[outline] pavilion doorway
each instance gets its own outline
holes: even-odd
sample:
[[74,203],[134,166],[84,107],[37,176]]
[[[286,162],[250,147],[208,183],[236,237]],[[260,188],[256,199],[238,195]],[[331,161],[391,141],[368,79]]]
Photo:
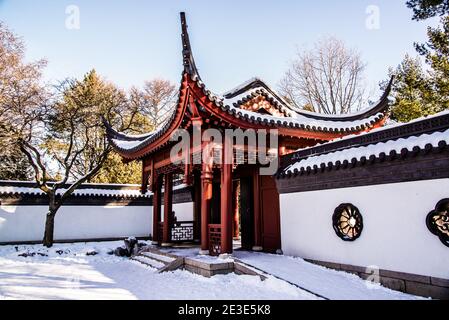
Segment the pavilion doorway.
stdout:
[[254,216],[253,195],[254,191],[252,178],[247,177],[244,177],[234,180],[233,185],[233,242],[235,250],[241,249],[246,250],[251,250],[254,245]]
[[[202,247],[201,252],[207,252],[211,255],[218,255],[222,253],[230,253],[237,249],[274,252],[281,248],[280,229],[279,196],[273,176],[259,176],[259,167],[254,165],[239,166],[233,170],[231,179],[227,184],[229,188],[227,192],[224,186],[221,168],[214,168],[209,176],[207,193],[202,192],[201,198],[202,206],[201,219],[202,229]],[[229,205],[223,206],[227,201]],[[221,211],[226,208],[226,213]]]
[[[232,230],[233,250],[252,250],[255,243],[254,238],[255,231],[254,218],[254,184],[252,176],[243,176],[237,175],[232,182],[232,212],[228,212],[232,217]],[[210,209],[209,223],[212,228],[216,228],[221,225],[221,187],[218,170],[214,174],[212,186],[212,195]],[[210,249],[210,254],[216,255],[216,242],[219,240],[215,234],[209,233]]]

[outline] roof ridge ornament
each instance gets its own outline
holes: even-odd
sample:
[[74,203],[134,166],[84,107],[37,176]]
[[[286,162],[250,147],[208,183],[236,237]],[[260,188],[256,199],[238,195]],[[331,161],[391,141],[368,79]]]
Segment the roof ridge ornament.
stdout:
[[186,20],[185,12],[180,12],[181,23],[182,31],[181,38],[182,36],[182,41],[183,51],[182,49],[183,58],[184,72],[188,74],[192,77],[196,77],[196,79],[201,80],[194,59],[190,43],[188,32],[188,28]]

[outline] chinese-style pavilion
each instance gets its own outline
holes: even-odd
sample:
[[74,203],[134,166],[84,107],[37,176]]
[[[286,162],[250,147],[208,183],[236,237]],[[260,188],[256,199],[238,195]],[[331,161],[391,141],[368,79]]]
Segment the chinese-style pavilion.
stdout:
[[[142,161],[142,191],[153,191],[153,241],[163,245],[169,245],[171,241],[173,182],[174,175],[183,174],[184,183],[192,188],[194,227],[194,239],[201,239],[201,252],[210,254],[231,253],[233,249],[233,235],[238,234],[237,228],[242,232],[242,246],[249,249],[273,252],[281,248],[279,204],[279,196],[273,176],[259,175],[260,163],[253,164],[245,163],[218,164],[210,163],[192,164],[193,161],[177,162],[170,161],[170,151],[175,142],[170,139],[175,130],[182,128],[189,131],[213,128],[223,131],[229,129],[278,130],[279,146],[277,152],[280,156],[291,153],[296,150],[350,135],[362,133],[384,125],[388,116],[389,94],[391,82],[378,102],[358,113],[346,115],[324,115],[295,109],[260,79],[253,79],[222,95],[217,95],[208,90],[201,78],[194,61],[186,23],[185,14],[181,12],[183,69],[178,102],[167,122],[161,127],[145,135],[133,136],[118,132],[106,123],[109,140],[115,151],[120,154],[125,161]],[[200,148],[192,148],[188,155],[190,161],[207,146],[204,141]],[[239,148],[243,149],[247,158],[248,145],[234,145],[235,150]],[[239,212],[241,216],[239,226],[236,216]],[[165,206],[161,217],[162,201]]]

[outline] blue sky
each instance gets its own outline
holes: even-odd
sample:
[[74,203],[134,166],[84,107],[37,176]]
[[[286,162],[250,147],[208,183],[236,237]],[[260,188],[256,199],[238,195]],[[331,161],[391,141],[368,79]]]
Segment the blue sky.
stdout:
[[[203,79],[211,90],[219,93],[225,91],[254,76],[259,76],[275,87],[298,48],[309,47],[322,36],[332,35],[343,40],[351,47],[358,49],[367,65],[366,77],[371,88],[387,77],[388,67],[399,65],[406,52],[416,55],[412,42],[426,40],[426,26],[436,21],[415,22],[411,20],[411,10],[405,7],[405,0],[324,0],[304,1],[300,0],[282,1],[255,0],[237,1],[187,0],[181,1],[107,0],[57,0],[0,0],[0,18],[16,33],[23,37],[27,46],[27,59],[31,60],[45,57],[49,62],[45,75],[46,80],[53,81],[67,77],[80,77],[92,68],[96,68],[99,73],[125,89],[133,85],[141,86],[145,80],[161,77],[178,83],[182,69],[179,11],[186,11],[188,20],[190,37],[197,64]],[[78,5],[80,12],[80,30],[70,30],[65,27],[67,5]],[[377,5],[380,10],[380,30],[368,30],[364,24],[368,16],[366,10],[369,5]]]

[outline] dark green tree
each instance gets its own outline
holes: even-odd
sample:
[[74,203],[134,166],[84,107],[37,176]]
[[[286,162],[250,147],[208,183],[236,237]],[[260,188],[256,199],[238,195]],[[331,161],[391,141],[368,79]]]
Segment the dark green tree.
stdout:
[[112,152],[109,156],[102,167],[99,172],[91,181],[95,183],[106,183],[129,184],[140,184],[142,171],[141,163],[136,161],[124,164],[121,157],[116,153]]
[[413,19],[416,20],[424,20],[433,17],[438,16],[442,16],[449,13],[449,0],[410,0],[406,2],[408,7],[412,9],[414,14]]
[[425,72],[419,58],[413,58],[407,55],[399,66],[394,70],[390,69],[390,76],[394,75],[395,79],[392,90],[393,101],[391,118],[396,121],[402,122],[406,122],[419,117],[432,114],[439,111],[439,107],[434,101],[434,96],[429,75]]
[[424,57],[426,62],[431,68],[429,72],[432,89],[435,94],[433,95],[436,103],[439,105],[440,110],[449,109],[449,15],[441,19],[442,26],[435,28],[429,27],[427,31],[428,41],[423,44],[415,44],[418,53]]
[[415,47],[420,56],[424,58],[428,68],[423,67],[419,58],[413,59],[407,55],[401,64],[394,70],[390,70],[391,74],[395,75],[396,80],[393,86],[392,94],[394,98],[392,109],[392,119],[402,122],[406,122],[419,117],[433,114],[445,110],[449,109],[449,0],[411,0],[407,2],[407,6],[413,9],[414,14],[413,20],[423,20],[437,16],[443,16],[441,19],[441,26],[437,27],[428,27],[427,32],[428,41],[424,43],[415,43]]
[[19,180],[23,181],[30,180],[31,176],[31,167],[28,162],[26,158],[20,151],[16,150],[7,149],[0,152],[0,180]]

